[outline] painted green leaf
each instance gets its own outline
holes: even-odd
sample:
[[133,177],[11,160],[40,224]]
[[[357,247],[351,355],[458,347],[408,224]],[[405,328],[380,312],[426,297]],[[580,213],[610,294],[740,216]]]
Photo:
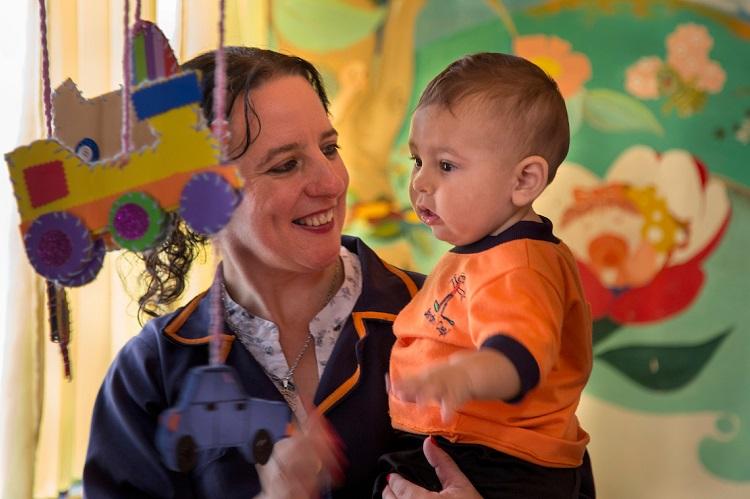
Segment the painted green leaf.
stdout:
[[646,388],[659,391],[671,391],[685,386],[697,376],[704,368],[718,347],[730,333],[731,328],[720,333],[713,338],[703,343],[695,345],[674,345],[662,346],[656,345],[623,347],[606,351],[595,356],[599,359],[609,364],[633,381]]
[[340,49],[351,45],[372,33],[383,20],[385,13],[385,7],[366,9],[353,6],[341,0],[277,0],[271,3],[274,26],[280,32],[281,36],[295,45],[313,51],[327,51]]
[[607,338],[621,329],[621,325],[606,317],[593,321],[593,345],[595,346]]
[[572,137],[578,131],[583,123],[584,116],[583,115],[583,108],[587,93],[585,88],[581,88],[583,89],[570,98],[566,99],[566,106],[568,115],[570,134]]
[[583,105],[584,121],[598,130],[609,132],[647,131],[663,136],[664,129],[650,109],[636,99],[625,94],[606,89],[594,89],[586,92]]

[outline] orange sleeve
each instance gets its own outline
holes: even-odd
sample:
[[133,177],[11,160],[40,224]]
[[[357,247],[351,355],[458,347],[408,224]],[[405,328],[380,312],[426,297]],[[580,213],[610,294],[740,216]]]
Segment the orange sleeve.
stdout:
[[560,352],[562,325],[564,314],[564,308],[559,289],[547,278],[537,271],[529,268],[521,268],[509,271],[481,286],[469,299],[469,331],[474,345],[478,348],[498,337],[507,337],[527,350],[536,362],[541,380],[546,375],[555,364]]

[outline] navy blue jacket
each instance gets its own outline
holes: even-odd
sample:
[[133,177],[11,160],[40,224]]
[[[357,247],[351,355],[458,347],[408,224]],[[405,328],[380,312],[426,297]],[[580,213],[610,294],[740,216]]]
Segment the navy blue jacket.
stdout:
[[[202,294],[178,311],[150,321],[139,334],[126,344],[113,362],[100,390],[94,409],[88,450],[83,476],[84,494],[87,499],[112,498],[250,498],[259,492],[259,482],[254,468],[233,448],[199,452],[197,467],[189,474],[172,472],[162,464],[154,443],[158,415],[176,402],[188,369],[208,362],[209,300]],[[393,431],[390,425],[384,379],[394,338],[391,328],[396,315],[421,285],[423,276],[397,269],[384,263],[359,239],[343,236],[343,244],[360,258],[363,276],[362,293],[341,333],[318,387],[314,401],[341,438],[348,463],[343,486],[334,492],[334,497],[369,497],[374,479],[377,457],[393,449]],[[223,339],[226,363],[236,369],[249,396],[275,400],[284,400],[260,366],[228,332]]]

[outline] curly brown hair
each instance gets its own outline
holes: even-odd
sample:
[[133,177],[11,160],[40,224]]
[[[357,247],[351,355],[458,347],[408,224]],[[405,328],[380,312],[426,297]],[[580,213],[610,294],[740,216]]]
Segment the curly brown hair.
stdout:
[[[258,135],[260,132],[260,120],[248,96],[250,91],[275,78],[283,76],[301,76],[309,81],[327,112],[330,106],[320,74],[312,64],[301,58],[263,49],[246,47],[225,47],[225,53],[228,108],[226,112],[226,119],[231,115],[233,105],[241,98],[245,111],[245,138],[234,151],[230,151],[231,159],[237,159],[244,154],[258,136],[251,137],[250,126],[250,116],[259,124]],[[139,299],[139,319],[143,320],[145,316],[155,317],[164,312],[166,307],[178,299],[186,288],[186,277],[194,261],[204,248],[208,238],[191,231],[177,213],[171,213],[168,220],[169,225],[166,238],[156,250],[139,255],[146,267],[139,278],[147,289]],[[181,69],[197,71],[201,76],[201,86],[202,96],[201,107],[204,116],[210,124],[213,120],[213,99],[215,64],[215,50],[200,55],[183,64]]]

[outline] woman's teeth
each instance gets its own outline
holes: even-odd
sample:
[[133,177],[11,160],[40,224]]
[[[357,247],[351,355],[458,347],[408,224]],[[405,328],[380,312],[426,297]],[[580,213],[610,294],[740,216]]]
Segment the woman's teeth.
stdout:
[[294,223],[299,225],[310,226],[314,227],[326,224],[332,221],[334,213],[333,208],[327,211],[295,220]]

